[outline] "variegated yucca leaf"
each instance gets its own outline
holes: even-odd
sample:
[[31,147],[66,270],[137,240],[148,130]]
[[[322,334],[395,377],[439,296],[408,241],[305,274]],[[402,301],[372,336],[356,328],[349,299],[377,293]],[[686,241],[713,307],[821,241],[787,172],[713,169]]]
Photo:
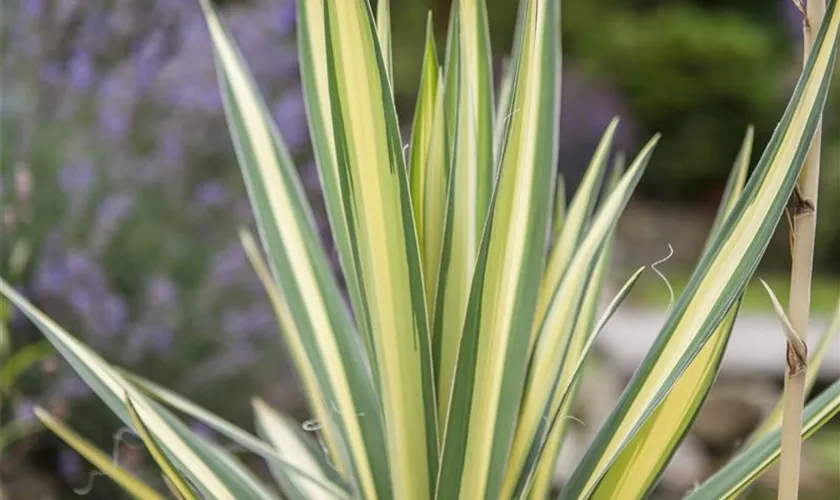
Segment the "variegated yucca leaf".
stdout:
[[322,1],[304,1],[297,4],[297,24],[300,73],[311,138],[328,217],[343,274],[353,306],[357,324],[363,335],[369,359],[375,359],[367,308],[361,288],[360,265],[358,250],[352,239],[351,232],[355,231],[351,214],[345,210],[342,179],[336,154],[333,126],[333,114],[330,101],[327,55],[325,43],[326,34],[325,13]]
[[[779,458],[781,449],[781,429],[776,428],[759,439],[732,459],[729,463],[686,496],[686,500],[699,500],[714,499],[727,500],[737,498],[769,467]],[[804,409],[802,432],[803,439],[807,439],[826,423],[840,413],[840,380],[837,380],[811,401]]]
[[485,0],[455,0],[450,17],[445,66],[445,92],[447,132],[452,150],[447,191],[446,219],[442,225],[444,232],[437,281],[432,329],[436,382],[438,392],[440,421],[448,414],[449,397],[452,387],[458,349],[461,337],[481,239],[487,219],[495,168],[493,145],[493,97],[491,59]]
[[[740,296],[736,301],[697,356],[682,375],[662,402],[616,459],[615,465],[605,475],[603,482],[611,485],[610,495],[616,498],[643,498],[647,496],[695,419],[714,381],[740,306]],[[712,225],[710,243],[741,194],[747,177],[753,138],[753,129],[749,128],[728,180],[716,219]]]
[[36,308],[0,278],[0,292],[32,321],[83,380],[124,424],[136,430],[134,421],[128,409],[128,396],[133,401],[143,422],[167,458],[189,482],[196,489],[203,495],[210,495],[214,498],[231,500],[240,498],[275,499],[275,495],[248,470],[228,453],[194,434],[168,411],[142,394],[118,372],[97,355]]
[[[302,0],[297,3],[297,34],[302,84],[313,150],[350,308],[318,235],[314,216],[291,158],[242,57],[209,0],[200,0],[210,33],[226,117],[256,221],[258,241],[243,231],[241,241],[273,308],[317,428],[317,439],[255,399],[257,437],[164,387],[110,366],[0,280],[0,292],[27,315],[114,413],[142,437],[176,497],[224,499],[273,499],[278,495],[222,446],[192,433],[174,413],[197,419],[266,461],[285,498],[447,499],[545,498],[584,368],[598,335],[641,275],[638,269],[599,315],[601,294],[609,269],[616,226],[655,149],[659,134],[646,143],[626,170],[618,153],[612,179],[603,186],[619,119],[609,124],[578,189],[567,206],[562,178],[557,174],[560,93],[560,1],[521,0],[513,44],[495,101],[486,0],[454,0],[441,68],[430,15],[409,145],[403,145],[394,102],[390,1],[377,1],[375,14],[368,0]],[[840,7],[832,0],[802,75],[781,121],[746,185],[752,142],[751,127],[733,169],[710,236],[691,281],[668,314],[657,340],[562,491],[561,498],[642,498],[649,494],[695,417],[717,372],[743,293],[781,216],[815,132],[836,58]],[[729,498],[746,488],[779,454],[777,430],[760,438],[692,495],[696,498]],[[808,406],[803,434],[806,438],[840,409],[840,386],[836,383]],[[50,427],[142,498],[158,498],[102,462],[102,457],[56,421]]]
[[[298,460],[299,456],[283,453],[276,446],[272,446],[271,441],[262,440],[172,391],[134,374],[122,371],[121,373],[141,390],[169,406],[206,424],[220,434],[232,440],[247,450],[264,458],[272,470],[282,474],[297,484],[305,485],[307,491],[318,490],[320,496],[331,498],[347,498],[349,494],[341,483],[341,479],[326,462],[330,454],[328,449],[321,450],[325,456],[320,456],[321,470],[316,474]],[[269,410],[263,405],[254,404],[258,417],[261,409],[265,415]]]
[[592,279],[600,257],[606,249],[610,236],[621,213],[650,158],[658,138],[654,138],[646,145],[608,196],[591,225],[562,278],[554,288],[545,317],[541,322],[535,322],[532,327],[537,330],[535,343],[527,374],[527,383],[521,405],[508,473],[508,485],[512,485],[521,472],[521,468],[545,425],[545,415],[561,411],[559,405],[571,382],[571,374],[590,332],[585,326],[575,331],[575,320],[581,313],[581,307],[585,300],[587,285]]
[[272,443],[279,454],[288,461],[294,463],[310,476],[318,479],[321,483],[313,483],[308,478],[292,472],[287,467],[272,466],[271,471],[283,491],[290,500],[347,499],[348,495],[335,484],[328,490],[321,485],[333,482],[330,472],[329,464],[324,463],[324,451],[314,444],[309,436],[305,435],[297,422],[274,411],[260,399],[255,399],[253,404],[256,416],[258,432],[268,441]]
[[487,222],[484,229],[471,286],[465,320],[459,346],[444,436],[440,471],[436,493],[439,498],[497,498],[504,478],[498,471],[504,470],[516,426],[517,405],[525,379],[530,336],[522,334],[533,329],[538,287],[544,265],[544,250],[547,244],[557,156],[559,97],[559,10],[554,2],[529,1],[527,5],[521,55],[514,63],[516,67],[511,102],[516,111],[508,128]]
[[[532,465],[525,465],[519,477],[512,472],[513,468],[509,466],[506,479],[508,485],[514,480],[521,484],[523,475],[531,477],[527,498],[541,499],[548,495],[554,475],[556,462],[565,434],[566,426],[579,384],[576,380],[579,365],[586,360],[585,345],[591,345],[594,337],[621,303],[640,274],[643,268],[636,272],[622,289],[607,309],[606,316],[600,321],[594,333],[591,333],[597,312],[600,306],[602,288],[607,276],[612,257],[612,248],[615,229],[606,239],[590,278],[586,283],[582,302],[577,316],[567,319],[574,323],[569,346],[565,355],[565,361],[555,383],[556,388],[552,390],[554,401],[548,408],[546,417],[550,416],[551,411],[555,411],[555,421],[545,439],[536,439],[531,444],[531,450],[542,450],[535,459],[531,459]],[[625,171],[624,156],[617,153],[607,193],[612,193]],[[558,242],[562,224],[558,224],[557,219],[563,219],[566,215],[559,208],[555,208],[554,236],[553,241],[555,246]],[[555,207],[565,204],[560,193]],[[558,190],[563,190],[562,184],[558,180]],[[591,169],[600,168],[597,162]],[[537,468],[532,472],[527,472],[532,468]]]
[[[613,139],[618,123],[618,119],[613,119],[607,128],[592,158],[589,166],[571,202],[564,215],[562,231],[559,232],[550,252],[541,288],[537,311],[538,322],[541,323],[545,317],[551,301],[570,260],[572,254],[586,233],[583,229],[589,222],[607,167]],[[537,331],[535,328],[533,340],[536,340]]]
[[377,34],[382,53],[383,60],[386,74],[392,84],[393,82],[392,42],[390,4],[390,0],[378,0],[377,5],[376,24]]
[[406,169],[393,101],[370,7],[365,0],[325,1],[327,64],[334,134],[345,208],[353,223],[352,242],[357,247],[363,300],[367,306],[380,408],[384,418],[386,453],[394,496],[400,498],[422,498],[430,495],[437,472],[438,433],[430,338],[422,270]]
[[738,299],[752,275],[782,214],[810,145],[826,96],[836,56],[840,10],[834,0],[823,22],[811,53],[785,113],[749,181],[702,256],[696,270],[640,367],[634,375],[616,406],[561,493],[563,499],[584,497],[611,498],[624,474],[623,465],[618,459],[702,349]]
[[156,438],[148,428],[136,408],[130,397],[126,395],[126,405],[134,427],[148,450],[162,471],[166,479],[174,492],[180,500],[200,500],[195,491],[178,471],[173,462],[169,458]]
[[101,450],[49,413],[41,408],[36,408],[35,413],[38,419],[49,429],[57,435],[67,444],[104,474],[111,479],[130,495],[139,500],[163,500],[163,496],[121,467],[115,463],[113,458]]
[[[641,267],[631,276],[618,292],[616,296],[606,308],[598,322],[593,327],[589,317],[585,317],[585,322],[575,324],[576,328],[585,329],[586,333],[583,337],[585,342],[581,347],[575,361],[570,363],[567,378],[562,374],[556,378],[552,392],[557,399],[556,404],[548,406],[544,417],[538,428],[537,435],[526,457],[522,471],[516,480],[516,485],[512,493],[514,498],[542,498],[549,488],[547,480],[549,473],[553,473],[553,467],[556,457],[551,451],[552,437],[557,437],[557,446],[562,436],[564,425],[563,420],[568,416],[570,405],[575,395],[575,390],[579,383],[582,370],[597,337],[603,330],[638,280],[645,268]],[[587,287],[586,300],[595,295],[589,293],[591,288]],[[536,483],[542,474],[545,481],[542,485]],[[585,301],[584,306],[588,305]]]
[[[367,360],[324,251],[315,230],[314,220],[289,155],[242,59],[213,9],[203,3],[215,51],[220,83],[230,130],[256,218],[261,238],[278,291],[271,297],[286,339],[316,417],[326,424],[334,460],[357,482],[352,486],[365,496],[388,495],[390,490],[388,455],[386,449],[385,428]],[[304,2],[309,8],[318,2]],[[264,284],[272,280],[264,276]]]
[[427,20],[426,40],[421,79],[414,116],[410,149],[409,165],[411,184],[411,195],[423,269],[428,317],[434,319],[434,309],[444,232],[450,151],[444,109],[444,84],[438,60],[431,14]]

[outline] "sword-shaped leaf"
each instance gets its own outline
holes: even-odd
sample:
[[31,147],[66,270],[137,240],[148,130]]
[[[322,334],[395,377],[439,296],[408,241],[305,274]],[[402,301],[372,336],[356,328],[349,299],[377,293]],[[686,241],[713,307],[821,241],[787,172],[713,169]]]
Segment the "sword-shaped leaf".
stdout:
[[381,409],[385,421],[387,453],[394,498],[423,498],[429,496],[437,469],[438,443],[436,405],[423,277],[407,175],[395,110],[371,11],[366,0],[326,1],[326,53],[334,134],[345,210],[351,219],[359,263],[363,297],[368,309]]
[[614,118],[608,126],[592,158],[585,174],[566,212],[563,222],[563,228],[553,246],[549,256],[543,281],[537,311],[537,319],[539,323],[544,319],[555,291],[569,264],[572,254],[586,234],[585,228],[589,221],[595,206],[608,163],[611,148],[616,129],[618,125],[618,119]]
[[[611,193],[597,214],[562,278],[553,291],[545,319],[533,326],[537,333],[535,345],[528,369],[527,383],[521,406],[509,467],[509,484],[519,475],[541,427],[546,413],[553,414],[561,396],[567,390],[572,368],[576,365],[581,348],[587,340],[589,328],[582,328],[579,332],[581,337],[573,338],[575,319],[579,316],[586,289],[603,251],[607,247],[620,215],[648,163],[658,139],[654,137],[643,149]],[[558,377],[560,381],[560,395],[555,396]],[[566,370],[566,377],[559,375]]]
[[240,498],[273,499],[273,495],[240,463],[235,460],[224,450],[214,448],[193,433],[181,422],[166,410],[144,396],[99,356],[59,326],[8,285],[4,280],[0,279],[0,292],[27,317],[31,320],[53,346],[91,389],[126,426],[134,427],[135,423],[127,409],[127,395],[137,404],[144,422],[151,430],[167,457],[189,481],[205,495],[212,491],[214,498],[231,500]]
[[411,181],[411,195],[423,269],[425,291],[429,318],[434,318],[434,307],[444,231],[447,188],[448,184],[449,150],[444,109],[444,85],[437,58],[431,13],[427,22],[426,43],[421,80],[413,122],[409,166]]
[[[477,224],[475,228],[475,238],[480,239],[488,211],[494,176],[493,147],[494,99],[490,39],[485,0],[456,0],[458,12],[457,16],[460,56],[459,70],[461,75],[461,84],[458,95],[462,123],[470,123],[469,131],[474,135],[464,159],[474,164],[475,172],[475,208]],[[459,141],[465,148],[468,141]]]
[[390,83],[393,84],[392,42],[391,18],[390,9],[390,0],[377,0],[376,26],[378,39],[382,54],[385,71]]
[[147,428],[142,419],[139,415],[130,397],[126,396],[126,405],[134,427],[137,431],[144,444],[158,465],[180,500],[199,500],[198,495],[178,471],[172,461],[168,458],[166,453],[156,439]]
[[[607,487],[613,497],[622,498],[645,498],[653,487],[697,416],[716,376],[740,306],[740,296],[702,349],[673,387],[671,391],[620,454],[612,468],[607,472],[599,488]],[[743,190],[749,168],[754,129],[749,127],[731,172],[710,236],[710,243],[735,205]]]
[[[285,467],[269,463],[272,474],[281,486],[289,500],[320,500],[349,499],[350,497],[331,481],[328,465],[324,463],[324,451],[313,444],[311,438],[304,433],[297,422],[272,410],[266,403],[259,399],[255,399],[253,405],[255,412],[258,433],[274,445],[277,454],[288,462],[296,464],[301,470],[306,471],[309,477],[302,476],[290,471]],[[318,483],[312,482],[308,477],[318,479]],[[323,484],[331,485],[329,489],[324,489]]]
[[766,248],[792,191],[813,136],[827,93],[836,55],[840,14],[836,0],[832,2],[808,61],[786,111],[744,191],[705,251],[695,272],[661,330],[657,339],[622,395],[616,407],[576,468],[561,494],[562,499],[590,497],[612,498],[615,484],[601,481],[612,467],[620,467],[616,460],[660,404],[703,348],[743,292]]
[[[517,479],[514,494],[515,498],[545,498],[533,489],[541,471],[545,476],[545,481],[541,488],[544,492],[548,492],[549,480],[554,471],[553,467],[557,456],[557,448],[553,452],[548,448],[552,445],[551,436],[557,436],[556,448],[560,443],[564,424],[563,420],[568,416],[583,371],[582,369],[598,336],[622,303],[640,277],[645,268],[641,267],[634,272],[606,308],[598,322],[594,325],[588,316],[585,323],[575,324],[576,328],[581,325],[586,329],[585,334],[581,336],[585,341],[579,349],[577,356],[564,364],[564,371],[558,374],[552,390],[556,402],[546,408],[546,412],[537,430],[536,436],[527,455],[521,474]],[[586,300],[592,296],[587,293]]]
[[[612,259],[612,250],[615,228],[609,234],[607,243],[603,249],[591,277],[587,282],[583,300],[578,316],[569,320],[575,322],[571,335],[573,341],[557,379],[553,403],[545,412],[550,415],[556,413],[556,421],[542,445],[543,450],[532,465],[527,464],[523,467],[524,471],[535,468],[534,472],[524,472],[524,477],[532,476],[531,483],[527,492],[527,498],[542,499],[548,495],[555,473],[555,466],[565,434],[570,413],[575,401],[579,383],[572,383],[576,376],[576,363],[586,357],[581,347],[593,341],[591,337],[599,332],[592,333],[595,326],[595,316],[600,306],[602,290]],[[616,154],[607,193],[611,193],[618,184],[626,168],[623,154]],[[620,291],[607,310],[606,314],[610,314],[616,310],[641,274],[642,268],[636,272]],[[554,231],[556,243],[559,232],[557,217],[563,217],[559,204],[564,202],[558,201],[555,211]],[[606,323],[606,319],[598,323],[603,327]],[[558,185],[558,190],[564,189]]]
[[518,412],[518,406],[510,403],[519,400],[525,378],[529,338],[525,333],[531,330],[549,230],[557,159],[557,118],[559,114],[559,11],[555,2],[529,1],[521,56],[516,62],[512,103],[519,110],[512,118],[487,221],[481,242],[459,349],[446,427],[436,494],[438,498],[497,498],[500,492]]
[[[291,477],[295,483],[306,484],[308,492],[318,490],[321,496],[326,495],[330,498],[347,498],[348,494],[343,487],[335,484],[341,480],[322,462],[322,473],[313,474],[293,457],[281,453],[267,442],[256,437],[239,427],[216,415],[178,394],[148,380],[131,373],[121,371],[121,373],[142,391],[171,407],[200,421],[250,451],[264,458],[273,471],[281,471],[284,476]],[[321,424],[323,429],[329,428],[327,424]]]
[[448,130],[452,149],[447,188],[448,194],[445,225],[432,322],[433,330],[436,378],[440,402],[439,414],[441,421],[445,419],[459,345],[482,232],[487,219],[488,208],[494,175],[493,142],[493,94],[487,14],[484,0],[455,0],[452,7],[445,67],[445,93]]
[[139,500],[163,500],[163,496],[115,463],[112,457],[108,455],[46,411],[41,408],[35,408],[35,414],[42,423],[100,471],[111,479],[131,496]]
[[343,274],[353,307],[357,324],[364,338],[369,360],[375,359],[368,308],[362,289],[359,251],[356,242],[354,222],[352,214],[345,210],[345,195],[335,147],[332,110],[330,100],[326,45],[326,22],[323,1],[303,1],[297,3],[297,21],[300,73],[308,124],[328,218]]
[[[387,495],[390,489],[384,427],[368,364],[329,263],[315,230],[314,220],[290,157],[276,129],[241,56],[209,2],[202,1],[216,57],[217,71],[229,126],[270,269],[279,292],[274,299],[276,312],[283,323],[283,334],[297,368],[308,388],[309,402],[318,419],[335,426],[333,444],[341,470],[364,496]],[[304,2],[309,9],[317,2]]]
[[[686,496],[684,500],[701,500],[712,499],[727,500],[736,498],[779,458],[781,449],[781,430],[777,428],[762,437],[740,453],[725,466]],[[803,419],[802,438],[807,439],[840,412],[840,379],[826,389],[805,407]]]

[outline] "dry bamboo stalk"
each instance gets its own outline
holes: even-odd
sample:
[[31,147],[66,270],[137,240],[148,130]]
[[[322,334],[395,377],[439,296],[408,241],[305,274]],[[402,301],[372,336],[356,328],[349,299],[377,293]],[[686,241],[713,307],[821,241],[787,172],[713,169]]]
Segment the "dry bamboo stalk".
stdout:
[[[821,145],[821,119],[799,177],[790,208],[792,262],[789,307],[790,331],[786,328],[788,334],[785,376],[784,401],[778,499],[783,500],[797,500],[798,496],[801,455],[801,431],[807,368],[807,335],[809,324],[814,245],[817,217],[817,202]],[[814,44],[814,38],[825,12],[825,0],[809,0],[805,6],[797,2],[803,13],[804,64]]]

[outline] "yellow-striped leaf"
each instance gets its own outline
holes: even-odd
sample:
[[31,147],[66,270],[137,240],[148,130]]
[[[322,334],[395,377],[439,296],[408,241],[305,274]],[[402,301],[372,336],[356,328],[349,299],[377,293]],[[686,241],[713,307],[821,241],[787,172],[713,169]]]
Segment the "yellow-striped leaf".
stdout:
[[566,215],[566,199],[564,178],[563,178],[562,174],[558,174],[557,181],[557,186],[555,190],[555,205],[552,222],[552,245],[557,242],[562,231]]
[[385,421],[387,453],[394,498],[424,498],[429,495],[437,472],[437,420],[431,356],[431,349],[421,264],[403,152],[394,105],[369,5],[365,0],[348,0],[339,2],[326,2],[326,51],[333,125],[345,210],[353,222],[351,234],[359,256],[363,299],[368,309],[381,409]]
[[[537,335],[528,370],[528,377],[510,460],[509,483],[520,475],[526,459],[544,422],[543,417],[546,413],[553,414],[561,396],[568,388],[570,371],[576,364],[581,346],[585,344],[589,331],[585,326],[578,332],[582,337],[573,338],[575,319],[579,314],[585,291],[594,270],[608,242],[620,215],[648,163],[658,139],[654,137],[642,150],[619,182],[609,195],[597,214],[562,278],[553,291],[544,321],[534,324]],[[559,379],[564,385],[560,386],[558,396],[555,382],[564,370],[567,376]]]
[[441,253],[433,318],[433,347],[436,381],[439,398],[439,420],[443,422],[447,413],[458,348],[462,332],[482,231],[486,222],[494,172],[493,123],[493,94],[487,14],[484,0],[455,0],[450,19],[445,71],[445,92],[447,120],[452,151],[444,236]]
[[[467,147],[467,142],[471,142],[464,159],[474,164],[475,206],[477,225],[474,229],[476,239],[480,238],[487,217],[494,177],[493,146],[494,98],[490,41],[485,0],[456,0],[458,13],[457,17],[460,55],[459,69],[461,81],[458,95],[462,124],[469,122],[468,133],[472,134],[471,141],[461,141],[462,146]],[[456,133],[461,133],[460,127]]]
[[[340,493],[341,489],[333,483],[328,470],[328,465],[324,463],[324,452],[313,444],[308,436],[304,434],[297,422],[272,410],[266,403],[256,398],[253,402],[258,432],[267,440],[272,443],[278,455],[307,473],[307,477],[291,472],[288,468],[269,463],[273,475],[281,486],[289,500],[330,500],[340,498],[350,498],[346,494]],[[324,489],[323,484],[332,485],[329,489]],[[313,482],[309,478],[317,479],[318,483]]]
[[787,109],[744,191],[705,251],[696,270],[640,367],[634,375],[616,406],[561,493],[563,499],[588,497],[594,493],[610,498],[615,484],[601,482],[623,450],[660,404],[700,352],[743,292],[766,248],[792,191],[813,136],[824,104],[836,56],[840,10],[833,1]]
[[501,154],[501,150],[506,133],[506,125],[509,119],[511,93],[513,84],[513,66],[508,59],[503,66],[502,71],[502,76],[499,95],[494,123],[494,165],[499,161]]
[[[606,308],[598,322],[594,326],[584,312],[584,322],[575,324],[585,330],[581,338],[585,339],[575,359],[565,364],[570,368],[567,373],[561,372],[555,380],[552,392],[555,396],[556,403],[548,407],[542,421],[539,425],[537,435],[529,451],[522,471],[516,480],[516,487],[512,496],[519,498],[544,498],[532,490],[540,472],[547,474],[550,470],[553,474],[553,467],[556,457],[556,449],[553,455],[549,455],[550,436],[561,435],[564,424],[563,420],[569,413],[584,365],[598,336],[635,285],[645,268],[641,267],[634,272]],[[594,288],[588,286],[586,299],[598,294],[589,292]],[[601,285],[601,276],[592,285]],[[543,491],[548,491],[548,481],[542,487]],[[595,307],[589,309],[594,314]],[[558,437],[557,447],[560,441]],[[544,464],[550,464],[550,468]]]
[[100,471],[111,479],[131,496],[139,500],[164,500],[161,495],[127,471],[116,464],[111,456],[102,451],[42,408],[35,408],[35,414],[42,423]]
[[[576,323],[571,334],[574,341],[559,376],[554,397],[556,409],[556,421],[542,446],[543,450],[534,465],[524,467],[525,472],[536,466],[527,498],[542,499],[548,495],[555,472],[555,465],[565,434],[567,419],[574,403],[579,384],[571,381],[577,376],[574,365],[585,357],[580,346],[591,341],[592,330],[595,324],[595,316],[600,306],[602,288],[612,259],[612,247],[615,229],[613,229],[601,254],[591,277],[586,284],[583,301],[578,316],[571,319]],[[615,160],[607,193],[612,192],[618,184],[626,168],[623,154],[617,154]],[[613,303],[616,309],[642,272],[641,268],[620,291]],[[555,243],[560,232],[556,218],[564,216],[558,207],[555,211]],[[512,480],[512,473],[509,467],[507,481]],[[611,306],[606,309],[610,314]]]
[[392,47],[391,19],[390,8],[390,0],[377,0],[376,26],[378,39],[381,49],[385,71],[390,83],[393,84]]
[[297,4],[297,20],[300,73],[309,129],[325,202],[327,214],[343,274],[353,307],[357,324],[364,338],[369,360],[375,359],[373,343],[367,305],[362,292],[360,258],[353,234],[355,230],[351,213],[345,211],[344,191],[342,187],[343,175],[340,171],[336,152],[327,68],[326,35],[326,21],[323,1],[304,1]]
[[[601,482],[595,496],[603,494],[612,498],[645,498],[653,487],[695,419],[716,376],[740,306],[740,297],[660,405],[645,423],[620,454]],[[710,242],[734,206],[743,190],[749,168],[754,129],[750,126],[734,164],[715,220],[712,226]]]
[[597,198],[607,167],[612,143],[619,120],[615,117],[608,126],[592,158],[585,174],[568,208],[563,221],[563,228],[553,246],[549,256],[538,304],[537,317],[540,322],[544,319],[555,291],[570,261],[572,254],[578,246],[585,235],[584,227],[588,223],[594,209]]
[[413,122],[409,165],[411,184],[411,193],[423,270],[427,306],[429,318],[433,318],[436,291],[444,232],[447,188],[448,184],[449,150],[444,109],[444,87],[436,52],[431,13],[427,22],[426,41],[421,80]]
[[221,448],[213,448],[209,443],[195,435],[181,422],[159,405],[145,397],[99,356],[64,330],[8,285],[4,280],[0,279],[0,292],[33,322],[53,346],[84,381],[124,424],[133,427],[135,423],[128,412],[126,395],[130,395],[140,408],[143,421],[149,426],[167,456],[190,481],[197,488],[205,495],[212,490],[214,498],[225,499],[243,498],[274,499],[273,495],[243,466]]
[[[316,475],[312,473],[286,454],[279,453],[275,447],[201,407],[189,400],[161,386],[139,376],[123,371],[123,375],[135,384],[144,392],[170,406],[205,423],[212,428],[252,452],[264,457],[273,471],[282,471],[283,475],[293,479],[296,483],[307,484],[307,490],[320,490],[320,495],[330,498],[348,498],[348,493],[338,483],[341,479],[328,468],[324,466],[321,473]],[[331,425],[323,424],[323,429],[331,428]]]
[[511,101],[518,112],[512,117],[478,257],[457,358],[455,375],[448,413],[436,495],[440,498],[497,498],[500,492],[519,408],[510,402],[519,400],[525,377],[529,337],[521,333],[531,331],[547,241],[557,160],[557,121],[559,101],[559,11],[555,2],[529,1],[521,57],[517,60]]
[[[283,334],[299,372],[305,380],[310,405],[318,418],[335,426],[332,452],[336,453],[335,460],[362,495],[370,497],[390,495],[389,467],[384,426],[368,363],[359,344],[359,338],[315,229],[314,220],[290,157],[239,53],[214,10],[204,1],[203,5],[215,52],[219,80],[230,130],[268,261],[278,292],[274,300],[275,310],[283,323]],[[311,14],[317,2],[304,2],[306,15]],[[324,60],[322,56],[312,56],[315,61]]]
[[[686,500],[728,500],[736,498],[779,458],[781,449],[781,430],[777,428],[760,439],[740,453],[725,466],[685,497]],[[807,439],[840,412],[840,381],[839,379],[810,402],[804,409],[802,435],[803,439]]]
[[149,431],[138,413],[130,397],[126,396],[126,405],[134,427],[157,464],[161,469],[172,488],[180,500],[198,500],[199,497],[177,470],[175,466]]

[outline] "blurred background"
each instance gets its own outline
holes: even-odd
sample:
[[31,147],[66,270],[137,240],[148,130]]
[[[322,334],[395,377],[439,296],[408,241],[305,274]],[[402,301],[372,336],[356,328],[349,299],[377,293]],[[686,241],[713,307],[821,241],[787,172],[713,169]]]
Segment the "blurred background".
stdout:
[[[0,271],[18,290],[107,359],[168,386],[238,424],[251,429],[250,397],[257,394],[302,421],[308,418],[266,299],[238,243],[237,229],[253,222],[225,123],[206,29],[196,0],[3,0],[0,24],[2,50],[0,176]],[[563,66],[560,168],[569,199],[608,121],[621,115],[617,146],[632,156],[654,132],[664,134],[653,160],[620,225],[612,273],[618,283],[633,269],[675,253],[661,268],[678,294],[687,280],[713,218],[728,173],[749,124],[756,126],[753,166],[784,109],[801,67],[801,18],[791,0],[567,0],[563,2]],[[0,307],[0,496],[4,499],[122,498],[107,479],[93,476],[86,462],[36,425],[32,407],[43,405],[105,449],[129,469],[143,472],[151,462],[129,435],[114,439],[121,425],[44,343],[36,329],[5,304]],[[700,418],[663,479],[657,498],[678,498],[727,459],[778,398],[783,371],[783,337],[764,293],[751,284],[722,372]],[[247,60],[297,161],[327,245],[329,238],[311,154],[298,73],[294,0],[215,0]],[[578,417],[587,424],[573,429],[558,468],[559,482],[598,426],[658,330],[669,301],[668,287],[648,272],[606,333],[582,395]],[[839,71],[826,109],[813,302],[815,340],[840,295],[840,88]],[[393,0],[395,94],[398,110],[407,137],[419,78],[426,12],[432,8],[441,48],[451,0]],[[803,496],[818,499],[840,489],[840,425],[834,422],[806,445]],[[495,68],[501,68],[511,46],[517,1],[487,0]],[[785,301],[789,268],[788,234],[783,223],[758,271]],[[831,348],[817,389],[840,375],[840,348]],[[771,471],[750,498],[774,498],[775,479]]]

